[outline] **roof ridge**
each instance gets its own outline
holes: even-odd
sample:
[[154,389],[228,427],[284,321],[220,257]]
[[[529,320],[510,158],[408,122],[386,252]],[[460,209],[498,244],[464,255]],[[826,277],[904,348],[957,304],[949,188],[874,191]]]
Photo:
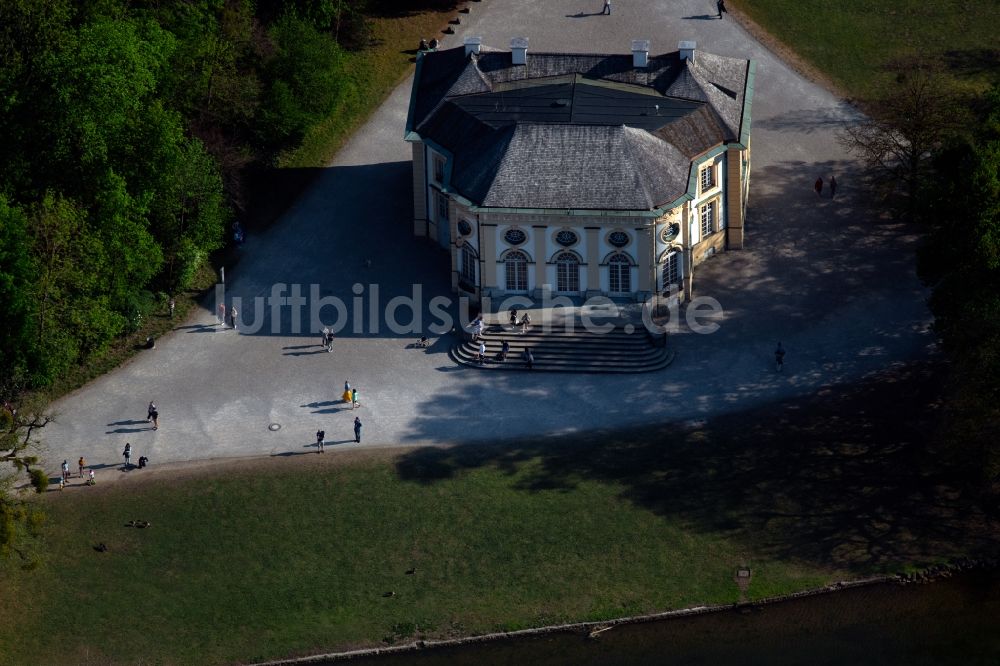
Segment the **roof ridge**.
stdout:
[[646,134],[655,139],[657,139],[644,130],[629,127],[625,124],[621,125],[624,146],[629,158],[629,162],[636,173],[648,208],[653,209],[655,205],[648,186],[644,169],[638,167],[635,163],[636,159],[636,155],[632,145],[632,132],[639,132]]

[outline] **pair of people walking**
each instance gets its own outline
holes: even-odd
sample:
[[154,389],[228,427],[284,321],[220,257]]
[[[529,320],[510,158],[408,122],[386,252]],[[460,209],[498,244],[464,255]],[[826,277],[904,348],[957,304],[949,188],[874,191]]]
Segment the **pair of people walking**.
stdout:
[[[822,193],[824,186],[823,176],[819,176],[814,183],[814,189],[818,196],[822,198]],[[835,198],[837,187],[837,182],[834,175],[829,176],[829,183],[830,197],[831,199]]]
[[333,348],[334,334],[332,330],[325,326],[322,331],[321,342],[321,346],[325,347],[327,352],[332,352]]
[[349,383],[349,381],[345,381],[344,390],[342,397],[344,403],[350,402],[352,405],[352,409],[356,408],[360,406],[359,399],[359,395],[357,389],[352,387]]

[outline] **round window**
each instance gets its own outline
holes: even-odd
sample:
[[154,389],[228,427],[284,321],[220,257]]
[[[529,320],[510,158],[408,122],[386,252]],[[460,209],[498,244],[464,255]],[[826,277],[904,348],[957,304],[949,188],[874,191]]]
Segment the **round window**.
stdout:
[[519,229],[513,228],[506,231],[504,238],[507,243],[511,245],[519,245],[525,242],[527,238],[525,232]]
[[608,236],[608,242],[612,245],[619,248],[627,246],[630,241],[629,235],[623,231],[613,231]]
[[680,228],[679,223],[672,223],[662,229],[660,236],[661,242],[668,243],[674,240],[679,234]]
[[577,243],[578,237],[576,233],[570,230],[561,230],[556,234],[555,239],[557,243],[565,247],[571,246]]
[[463,219],[458,221],[457,226],[459,233],[464,236],[469,236],[472,232],[472,228],[470,223]]

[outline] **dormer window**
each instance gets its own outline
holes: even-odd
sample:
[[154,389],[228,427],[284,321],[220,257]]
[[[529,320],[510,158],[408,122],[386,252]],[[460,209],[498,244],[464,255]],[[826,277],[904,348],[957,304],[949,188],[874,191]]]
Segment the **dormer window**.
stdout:
[[715,186],[715,171],[714,164],[702,169],[700,173],[700,184],[702,192],[709,190]]
[[444,157],[435,154],[432,159],[433,165],[433,177],[436,183],[444,184],[445,159]]

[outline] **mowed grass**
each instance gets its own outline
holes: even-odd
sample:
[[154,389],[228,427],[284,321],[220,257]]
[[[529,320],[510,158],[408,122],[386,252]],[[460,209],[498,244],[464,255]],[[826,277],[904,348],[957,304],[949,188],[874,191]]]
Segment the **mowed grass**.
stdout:
[[734,0],[733,4],[769,33],[828,76],[850,96],[862,100],[876,99],[893,75],[884,68],[895,60],[912,61],[916,56],[939,62],[958,85],[970,91],[980,90],[1000,80],[1000,51],[996,30],[1000,22],[1000,3],[957,0],[845,0],[834,2],[791,0]]
[[[749,594],[772,594],[821,585],[837,575],[835,571],[757,557],[724,533],[691,530],[681,518],[667,520],[627,499],[620,484],[577,478],[571,488],[528,490],[523,487],[541,472],[540,459],[526,460],[513,469],[488,464],[431,482],[401,480],[393,460],[363,460],[341,464],[296,464],[224,474],[213,472],[182,481],[138,481],[139,471],[123,484],[50,494],[44,563],[32,572],[10,571],[0,576],[0,622],[11,630],[0,633],[0,661],[7,664],[59,663],[229,663],[429,637],[454,636],[580,620],[594,620],[665,609],[736,601],[740,594],[732,578],[737,567],[752,564],[758,572]],[[146,530],[124,526],[135,518],[152,522]],[[92,548],[103,541],[109,550],[101,554]]]
[[[52,492],[39,500],[50,518],[41,542],[42,562],[35,570],[0,569],[0,649],[0,663],[201,664],[245,662],[294,655],[587,620],[735,601],[741,596],[733,577],[740,566],[752,569],[748,599],[773,596],[850,578],[917,568],[955,558],[997,553],[1000,527],[962,488],[961,466],[951,470],[933,450],[941,369],[929,364],[886,373],[867,382],[727,416],[696,426],[661,426],[615,433],[398,451],[353,451],[334,447],[327,453],[260,459],[177,472],[155,468],[129,472],[121,482]],[[149,520],[149,529],[124,526],[129,520]],[[112,469],[99,472],[99,478],[124,474]]]

